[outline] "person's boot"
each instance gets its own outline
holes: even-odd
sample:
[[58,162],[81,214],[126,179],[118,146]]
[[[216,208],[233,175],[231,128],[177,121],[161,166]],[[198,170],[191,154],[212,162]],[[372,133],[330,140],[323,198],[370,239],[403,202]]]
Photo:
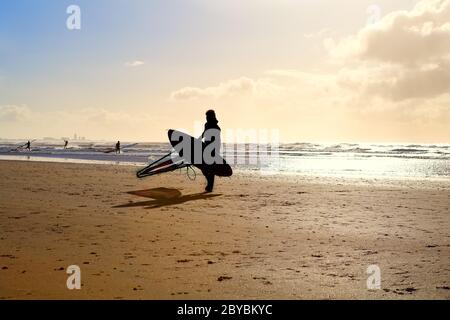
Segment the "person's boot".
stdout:
[[209,192],[208,193],[212,192],[213,188],[214,180],[214,176],[207,176],[207,185],[205,189],[205,192]]

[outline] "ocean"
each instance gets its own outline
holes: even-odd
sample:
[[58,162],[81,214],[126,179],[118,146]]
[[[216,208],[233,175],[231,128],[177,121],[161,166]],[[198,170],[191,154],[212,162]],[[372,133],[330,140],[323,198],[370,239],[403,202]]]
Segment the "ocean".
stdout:
[[[331,144],[309,143],[281,144],[272,150],[270,146],[251,144],[224,145],[222,149],[224,158],[231,164],[234,170],[264,174],[297,174],[310,176],[388,178],[443,179],[450,179],[450,145],[442,144],[368,144],[346,143]],[[122,142],[122,154],[115,154],[114,152],[106,153],[114,148],[115,142],[97,141],[70,141],[68,149],[63,149],[63,143],[59,140],[38,140],[33,142],[31,151],[16,148],[26,142],[15,140],[0,140],[0,159],[9,159],[33,161],[50,161],[84,163],[120,164],[142,166],[170,152],[171,148],[168,143]]]

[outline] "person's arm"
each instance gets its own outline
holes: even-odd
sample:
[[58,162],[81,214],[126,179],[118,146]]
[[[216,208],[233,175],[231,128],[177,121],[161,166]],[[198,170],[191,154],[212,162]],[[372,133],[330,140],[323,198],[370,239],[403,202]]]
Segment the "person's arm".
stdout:
[[203,132],[199,138],[197,139],[202,140],[207,129],[206,124],[205,124]]

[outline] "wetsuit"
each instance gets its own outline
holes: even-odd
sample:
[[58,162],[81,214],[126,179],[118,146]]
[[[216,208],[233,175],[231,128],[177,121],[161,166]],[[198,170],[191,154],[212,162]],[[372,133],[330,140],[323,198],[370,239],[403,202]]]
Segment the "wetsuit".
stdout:
[[[210,192],[212,192],[214,185],[214,180],[215,176],[213,173],[209,172],[208,167],[205,167],[205,169],[202,169],[202,172],[205,177],[207,181],[207,185],[205,189],[205,191]],[[216,129],[220,131],[221,130],[217,123],[217,121],[212,121],[210,122],[206,122],[204,132],[202,135],[202,137],[204,136],[206,131],[210,129]],[[220,142],[214,152],[218,152],[220,155]],[[214,143],[214,141],[205,141],[206,146],[212,143]]]

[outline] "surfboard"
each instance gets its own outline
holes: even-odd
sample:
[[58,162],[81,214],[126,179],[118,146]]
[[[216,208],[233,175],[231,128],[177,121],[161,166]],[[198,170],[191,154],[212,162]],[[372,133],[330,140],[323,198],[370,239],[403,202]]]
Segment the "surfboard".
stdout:
[[[161,173],[168,172],[192,165],[198,168],[204,172],[212,173],[212,174],[223,177],[228,177],[232,175],[232,169],[221,156],[216,157],[218,163],[208,164],[203,161],[192,161],[196,159],[188,158],[186,154],[179,154],[176,150],[196,148],[202,152],[207,145],[199,139],[193,137],[182,132],[170,129],[168,132],[169,141],[176,152],[171,152],[150,164],[137,172],[137,177],[141,178]],[[186,143],[186,145],[180,145],[180,143]]]
[[214,157],[214,164],[207,163],[203,156],[203,152],[207,145],[203,141],[180,131],[169,129],[168,134],[169,140],[172,146],[176,150],[183,150],[182,154],[178,153],[181,159],[186,163],[191,164],[205,172],[222,177],[230,177],[233,173],[231,168],[219,154]]

